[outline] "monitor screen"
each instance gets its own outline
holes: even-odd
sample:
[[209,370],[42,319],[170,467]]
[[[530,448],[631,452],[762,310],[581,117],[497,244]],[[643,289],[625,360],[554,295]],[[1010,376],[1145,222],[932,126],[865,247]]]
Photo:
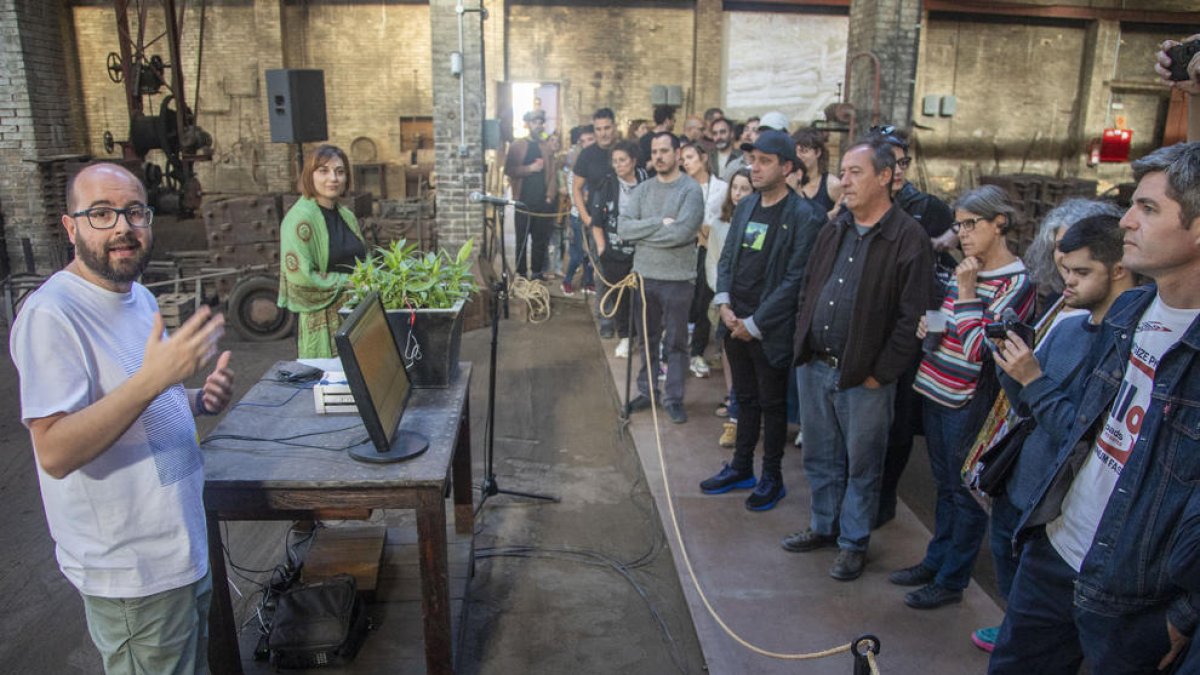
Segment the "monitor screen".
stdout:
[[394,439],[410,393],[410,383],[382,304],[376,293],[370,293],[344,322],[335,335],[335,340],[353,397],[376,449],[381,453],[388,452]]

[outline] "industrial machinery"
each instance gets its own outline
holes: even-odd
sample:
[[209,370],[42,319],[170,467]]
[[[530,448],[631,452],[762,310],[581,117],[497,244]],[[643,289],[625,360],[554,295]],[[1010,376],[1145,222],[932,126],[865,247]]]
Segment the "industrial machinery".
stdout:
[[[111,81],[124,85],[130,122],[126,140],[117,141],[110,130],[104,133],[104,149],[111,154],[119,144],[125,161],[140,167],[151,205],[159,212],[190,216],[200,206],[201,188],[194,171],[194,163],[211,159],[213,138],[196,124],[196,112],[188,106],[185,95],[180,44],[187,1],[159,0],[164,16],[163,32],[147,39],[150,0],[115,0],[119,51],[108,54],[107,69]],[[202,62],[205,0],[201,0],[196,85],[194,100],[198,99],[200,66]],[[148,51],[165,37],[169,61]],[[148,160],[148,154],[157,149],[166,157],[163,166]],[[131,13],[137,26],[131,30]]]

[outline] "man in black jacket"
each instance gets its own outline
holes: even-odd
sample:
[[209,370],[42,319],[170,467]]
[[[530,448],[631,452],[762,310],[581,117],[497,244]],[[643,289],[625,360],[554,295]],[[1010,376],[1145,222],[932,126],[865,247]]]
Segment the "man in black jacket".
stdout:
[[[792,191],[783,179],[800,165],[793,142],[784,132],[770,131],[762,133],[755,143],[741,146],[749,157],[752,184],[758,191],[744,199],[735,211],[718,266],[716,294],[713,301],[721,309],[718,336],[723,339],[739,409],[734,459],[716,475],[700,483],[705,494],[720,494],[736,488],[756,488],[746,501],[748,510],[769,510],[786,494],[781,475],[781,462],[787,431],[787,379],[790,373],[796,302],[812,244],[825,220],[824,212]],[[756,482],[753,471],[753,454],[762,426],[764,460],[760,480]]]
[[932,305],[933,250],[923,229],[890,200],[890,186],[896,161],[888,144],[877,137],[852,146],[842,158],[842,179],[846,209],[820,233],[813,247],[797,315],[795,346],[801,418],[805,439],[804,467],[812,490],[811,527],[783,539],[782,547],[795,553],[836,546],[841,550],[829,572],[834,579],[849,581],[862,575],[872,523],[877,508],[881,472],[896,391],[896,381],[921,348],[916,336],[917,319]]

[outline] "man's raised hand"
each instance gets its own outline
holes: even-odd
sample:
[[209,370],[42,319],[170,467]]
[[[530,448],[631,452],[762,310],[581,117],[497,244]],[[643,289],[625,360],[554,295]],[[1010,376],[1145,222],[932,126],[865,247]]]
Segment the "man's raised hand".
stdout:
[[173,333],[164,339],[164,324],[160,313],[155,313],[152,328],[146,343],[142,367],[140,373],[159,392],[190,377],[201,370],[217,353],[217,341],[223,335],[224,317],[220,314],[214,315],[208,306],[203,305]]

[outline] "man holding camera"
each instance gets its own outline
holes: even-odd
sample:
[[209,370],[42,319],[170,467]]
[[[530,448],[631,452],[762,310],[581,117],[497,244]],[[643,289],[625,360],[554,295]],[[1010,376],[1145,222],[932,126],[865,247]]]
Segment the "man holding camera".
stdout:
[[1132,206],[1122,219],[1125,267],[1154,279],[1155,284],[1123,294],[1107,314],[1091,358],[1068,399],[1077,405],[1056,460],[1039,485],[1017,531],[1017,542],[1025,545],[989,670],[993,673],[1075,672],[1085,658],[1095,673],[1141,673],[1166,668],[1178,658],[1200,621],[1200,495],[1194,487],[1200,480],[1200,324],[1200,180],[1200,142],[1162,148],[1132,163],[1137,184]]

